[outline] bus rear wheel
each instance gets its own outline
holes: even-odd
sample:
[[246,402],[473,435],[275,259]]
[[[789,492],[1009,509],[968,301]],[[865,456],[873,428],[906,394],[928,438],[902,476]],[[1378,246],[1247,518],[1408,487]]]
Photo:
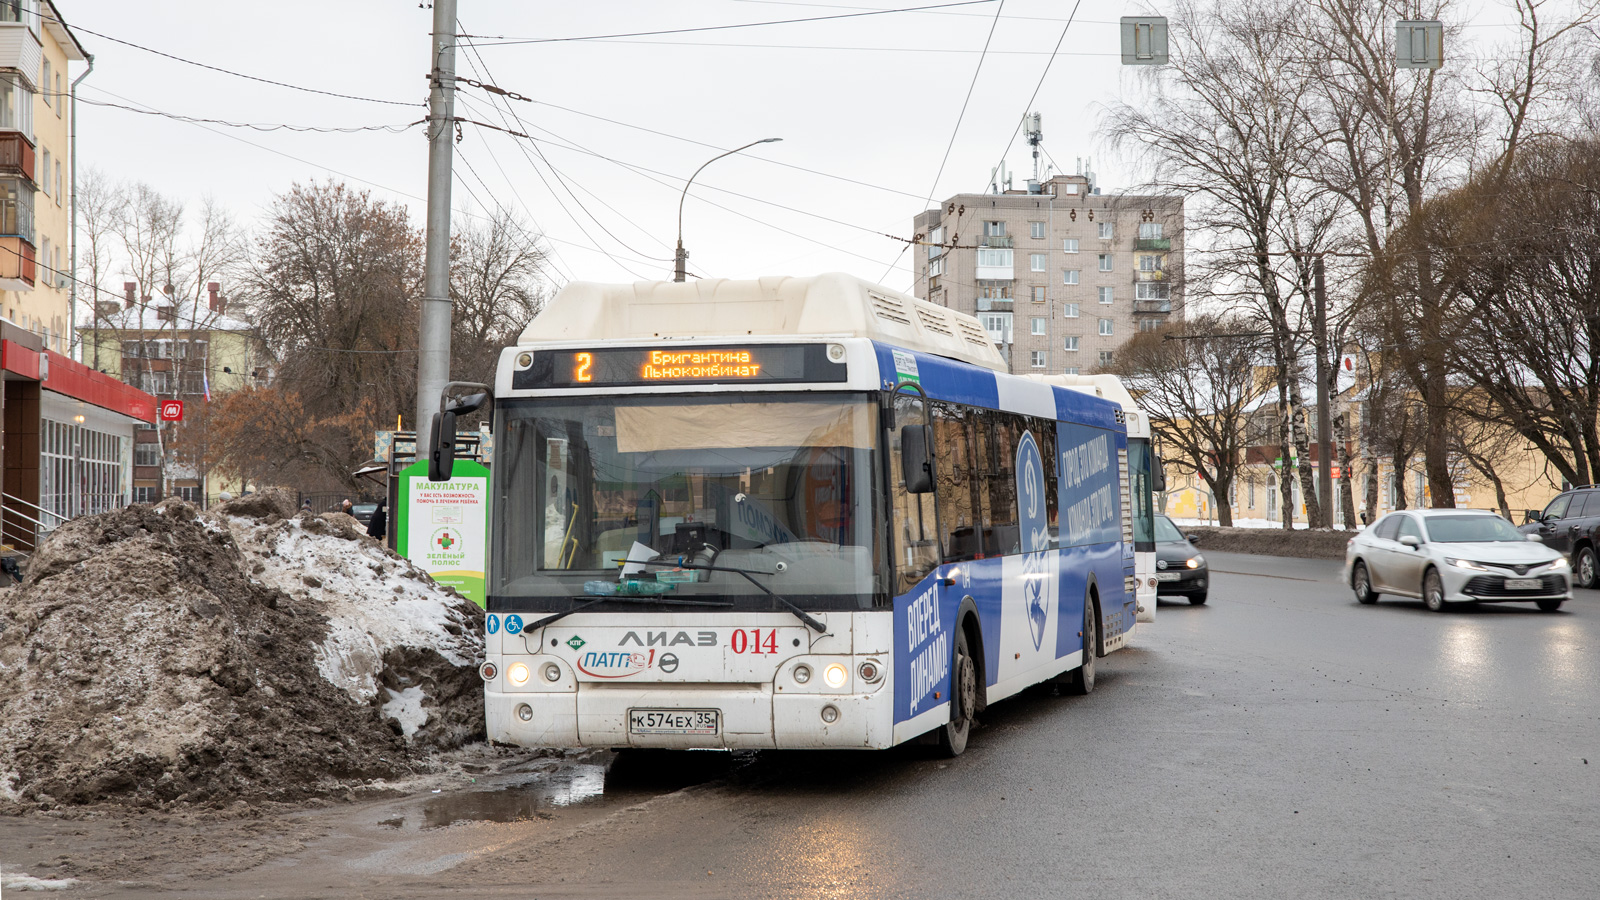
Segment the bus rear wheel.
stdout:
[[1095,684],[1096,654],[1099,643],[1098,636],[1098,618],[1095,613],[1095,600],[1092,596],[1086,597],[1082,629],[1083,641],[1082,663],[1080,667],[1069,672],[1065,680],[1065,687],[1069,693],[1077,695],[1087,695],[1093,691]]
[[940,748],[943,754],[952,757],[959,756],[966,748],[973,723],[977,701],[977,674],[975,664],[969,648],[966,629],[958,626],[951,675],[951,719],[940,728],[938,734]]

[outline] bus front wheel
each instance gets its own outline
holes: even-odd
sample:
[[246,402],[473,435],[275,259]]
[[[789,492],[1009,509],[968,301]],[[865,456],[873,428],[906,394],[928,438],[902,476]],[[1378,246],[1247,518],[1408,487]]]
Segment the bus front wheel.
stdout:
[[942,752],[949,757],[959,756],[965,750],[973,723],[977,700],[977,670],[969,648],[966,627],[957,627],[955,648],[951,678],[951,719],[939,729],[939,744]]

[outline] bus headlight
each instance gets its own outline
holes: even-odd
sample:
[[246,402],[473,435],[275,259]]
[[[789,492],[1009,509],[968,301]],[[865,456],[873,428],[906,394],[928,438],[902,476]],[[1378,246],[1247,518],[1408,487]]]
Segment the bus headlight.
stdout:
[[823,707],[820,713],[822,719],[825,723],[832,724],[838,720],[840,714],[838,708],[830,704]]
[[792,674],[794,679],[797,683],[804,684],[808,683],[812,674],[811,670],[808,665],[800,664],[795,667]]
[[827,666],[824,672],[824,678],[826,682],[830,687],[837,688],[841,687],[847,682],[848,676],[848,671],[844,665],[838,663],[834,663]]
[[530,705],[526,703],[522,703],[517,706],[515,710],[517,717],[525,722],[530,721],[533,717],[533,711]]
[[556,682],[560,680],[562,675],[561,669],[556,663],[549,663],[544,668],[544,676],[548,682]]
[[528,666],[524,663],[518,662],[510,666],[507,671],[508,680],[515,685],[523,685],[529,680],[531,673]]

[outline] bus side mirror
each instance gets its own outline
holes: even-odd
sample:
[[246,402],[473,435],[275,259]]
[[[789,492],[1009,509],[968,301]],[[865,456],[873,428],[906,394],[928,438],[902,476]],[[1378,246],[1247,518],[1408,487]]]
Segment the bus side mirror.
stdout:
[[931,469],[930,447],[931,443],[931,428],[926,425],[908,424],[901,429],[901,443],[902,467],[907,492],[913,494],[922,494],[933,491],[933,475]]
[[1152,477],[1152,492],[1161,493],[1167,490],[1166,480],[1164,470],[1164,464],[1160,457],[1152,455],[1153,468]]
[[456,411],[447,410],[434,415],[431,427],[431,450],[429,458],[428,476],[430,481],[436,482],[450,480],[453,470],[456,428]]

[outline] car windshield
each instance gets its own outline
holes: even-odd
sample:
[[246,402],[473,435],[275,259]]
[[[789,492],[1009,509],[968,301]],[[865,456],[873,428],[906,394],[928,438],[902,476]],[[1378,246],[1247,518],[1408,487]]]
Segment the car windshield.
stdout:
[[[582,598],[587,580],[616,580],[623,561],[656,559],[649,573],[682,559],[696,564],[749,570],[767,588],[797,602],[823,597],[821,608],[868,606],[881,586],[875,511],[882,508],[876,464],[877,407],[863,395],[830,393],[577,398],[502,402],[497,438],[494,542],[490,594],[505,597]],[[750,597],[766,602],[766,594],[738,572],[673,573],[669,597]]]
[[1156,516],[1155,521],[1155,540],[1160,543],[1181,542],[1185,540],[1184,536],[1173,522],[1165,516]]
[[1429,517],[1425,519],[1430,539],[1435,542],[1446,543],[1491,542],[1518,542],[1526,540],[1525,536],[1504,519],[1494,515],[1448,515]]

